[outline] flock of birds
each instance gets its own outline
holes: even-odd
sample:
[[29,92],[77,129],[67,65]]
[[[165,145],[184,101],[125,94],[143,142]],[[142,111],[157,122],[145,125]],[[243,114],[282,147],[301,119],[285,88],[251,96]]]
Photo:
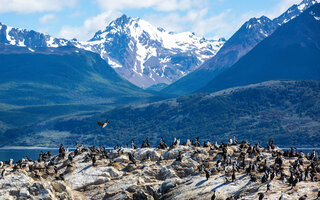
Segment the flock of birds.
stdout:
[[[318,153],[314,150],[313,152],[306,155],[301,152],[297,152],[296,148],[292,148],[283,152],[277,148],[272,140],[269,141],[265,149],[259,144],[251,145],[247,141],[238,142],[235,136],[227,142],[229,143],[214,144],[207,140],[202,146],[198,137],[194,140],[188,140],[180,145],[180,138],[175,138],[171,145],[167,145],[162,137],[156,148],[169,151],[181,145],[193,147],[205,148],[219,151],[220,157],[215,163],[213,167],[209,167],[208,160],[204,160],[199,164],[198,169],[200,174],[205,174],[207,181],[213,175],[220,173],[225,173],[225,183],[237,181],[236,173],[246,173],[252,182],[262,183],[267,183],[267,191],[264,193],[259,193],[259,200],[263,200],[266,192],[271,190],[271,182],[276,179],[280,180],[289,185],[292,189],[296,187],[297,183],[303,181],[320,182],[320,163]],[[34,161],[26,156],[15,163],[12,159],[0,162],[1,178],[5,177],[7,171],[6,170],[10,168],[13,172],[20,169],[24,169],[30,173],[35,178],[46,176],[51,176],[58,180],[64,180],[64,176],[73,170],[72,162],[75,157],[85,152],[88,152],[84,157],[84,162],[92,162],[92,166],[96,166],[97,160],[108,159],[113,163],[113,159],[122,154],[124,149],[122,145],[118,145],[111,149],[107,149],[101,146],[96,147],[92,146],[86,147],[82,144],[80,145],[76,144],[75,150],[71,152],[61,144],[58,155],[52,156],[51,152],[40,153],[38,159]],[[237,155],[228,153],[228,147],[238,146],[240,151]],[[138,161],[135,157],[133,153],[127,153],[128,158],[133,165],[137,165]],[[150,140],[147,138],[142,143],[140,148],[151,148]],[[262,152],[268,152],[272,154],[272,161],[262,158]],[[293,160],[288,168],[284,167],[284,158],[293,158]],[[180,152],[175,161],[182,162],[184,155]],[[227,200],[238,199],[241,194],[237,194],[227,198]],[[58,160],[67,159],[63,166],[57,166]],[[127,148],[138,149],[138,147],[132,139],[131,146]],[[102,128],[106,127],[109,123],[108,119],[105,123],[98,123]],[[298,200],[304,200],[308,199],[308,195],[302,195]],[[63,167],[67,168],[62,174],[58,171]],[[216,191],[213,191],[212,200],[216,199]],[[283,192],[278,200],[284,200]],[[316,197],[320,198],[320,189]],[[246,159],[250,158],[249,163]],[[159,160],[163,159],[161,155]]]

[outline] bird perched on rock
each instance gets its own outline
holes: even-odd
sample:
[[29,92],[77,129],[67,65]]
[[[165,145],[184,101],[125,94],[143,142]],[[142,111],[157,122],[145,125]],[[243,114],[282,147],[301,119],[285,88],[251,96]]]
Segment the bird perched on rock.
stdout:
[[231,196],[227,198],[225,199],[227,200],[234,200],[234,198],[235,197]]
[[1,173],[1,177],[4,178],[5,174],[5,169],[3,169]]
[[233,135],[233,141],[235,144],[239,144],[238,140],[236,139],[236,135]]
[[141,148],[146,148],[147,147],[145,141],[142,141]]
[[131,140],[131,147],[134,149],[138,149],[137,145],[134,143],[134,140]]
[[201,145],[199,139],[199,137],[196,137],[196,141],[195,145],[196,147],[200,147]]
[[129,152],[128,155],[130,161],[135,165],[136,165],[136,161],[134,155],[133,154]]
[[267,192],[270,191],[271,185],[269,182],[267,185]]
[[284,197],[282,192],[281,191],[281,195],[279,199],[280,200],[284,200]]
[[229,183],[229,181],[227,177],[225,177],[225,184]]
[[147,136],[146,141],[146,146],[147,148],[151,148],[150,142],[149,141]]
[[232,145],[233,143],[232,139],[230,138],[228,142],[228,145]]
[[170,149],[178,147],[180,143],[180,138],[178,137],[179,138],[174,138],[174,142],[170,145]]
[[235,172],[233,169],[232,177],[232,181],[233,183],[236,179]]
[[308,197],[306,194],[304,195],[303,196],[298,199],[300,200],[307,200],[307,196]]
[[207,181],[210,177],[210,171],[205,169],[205,171],[204,169],[206,175],[206,179]]
[[257,181],[257,177],[253,174],[250,174],[250,181],[255,182]]
[[96,160],[95,154],[94,156],[93,154],[92,161],[92,166],[95,166]]
[[176,159],[176,161],[181,162],[182,160],[182,152],[180,150],[178,156]]
[[107,119],[105,123],[103,123],[99,121],[97,121],[98,126],[99,126],[103,129],[104,128],[109,124],[110,124],[109,120]]
[[259,193],[259,200],[263,200],[264,196],[264,194],[263,193]]
[[216,198],[216,191],[214,189],[213,194],[211,198],[211,200],[215,200]]
[[163,138],[164,137],[161,137],[160,142],[157,148],[160,149],[166,149],[167,147],[167,146]]

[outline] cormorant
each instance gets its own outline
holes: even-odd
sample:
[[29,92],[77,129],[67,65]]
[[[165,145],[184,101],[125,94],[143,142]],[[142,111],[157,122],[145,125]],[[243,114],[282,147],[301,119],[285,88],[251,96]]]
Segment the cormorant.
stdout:
[[259,193],[259,200],[263,200],[264,196],[264,194],[263,193]]
[[136,165],[136,161],[133,154],[132,153],[128,153],[129,159],[134,165]]
[[150,142],[149,141],[147,136],[146,141],[146,146],[147,148],[151,148]]
[[208,170],[204,170],[206,174],[206,180],[208,180],[210,176],[210,171]]
[[303,196],[298,199],[300,200],[306,200],[308,196],[306,194],[304,195]]
[[269,182],[267,185],[267,191],[265,192],[267,192],[271,190],[271,186]]
[[233,169],[232,177],[232,181],[233,183],[236,179],[235,172]]
[[138,149],[138,148],[134,142],[134,140],[131,140],[131,147],[134,149]]
[[216,191],[214,189],[213,194],[211,198],[211,200],[215,200],[216,198]]

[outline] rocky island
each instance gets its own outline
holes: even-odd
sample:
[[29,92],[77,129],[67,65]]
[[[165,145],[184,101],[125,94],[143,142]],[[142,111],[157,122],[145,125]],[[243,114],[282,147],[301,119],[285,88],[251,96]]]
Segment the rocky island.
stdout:
[[172,144],[167,146],[163,139],[155,149],[150,146],[148,139],[142,143],[141,149],[137,147],[132,140],[132,147],[117,146],[113,149],[106,149],[100,146],[96,147],[86,147],[82,144],[77,146],[75,151],[70,152],[61,144],[58,155],[53,155],[49,152],[41,153],[38,160],[34,161],[27,157],[15,163],[12,161],[1,161],[0,166],[0,199],[92,199],[219,199],[224,200],[229,199],[318,199],[320,194],[320,184],[319,179],[320,165],[317,152],[313,152],[306,155],[294,149],[284,151],[274,145],[271,139],[265,148],[259,144],[251,144],[245,141],[239,142],[235,139],[230,139],[228,143],[214,144],[208,141],[201,144],[198,137],[195,141],[188,140],[180,145],[180,139],[176,139]]

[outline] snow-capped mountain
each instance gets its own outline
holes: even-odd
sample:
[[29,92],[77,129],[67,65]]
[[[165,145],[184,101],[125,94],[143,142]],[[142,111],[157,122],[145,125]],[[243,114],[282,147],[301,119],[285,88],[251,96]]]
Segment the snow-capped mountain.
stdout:
[[[162,83],[169,84],[178,79],[193,71],[206,60],[214,56],[225,42],[224,38],[217,40],[207,40],[204,38],[198,37],[189,32],[179,33],[168,32],[163,29],[154,27],[150,23],[138,18],[131,18],[124,15],[111,23],[102,31],[98,31],[91,40],[84,42],[79,42],[75,40],[68,40],[60,38],[55,38],[47,34],[41,33],[35,31],[11,27],[0,23],[0,41],[1,51],[6,51],[9,47],[24,47],[25,51],[45,51],[49,48],[54,48],[68,46],[74,46],[97,53],[113,67],[122,77],[139,86],[145,88]],[[11,52],[14,49],[9,48]]]
[[0,45],[10,45],[29,48],[28,49],[33,52],[35,48],[59,47],[64,46],[73,46],[72,42],[69,41],[65,39],[61,39],[55,38],[49,35],[37,32],[32,30],[30,31],[25,29],[15,28],[0,23]]
[[296,4],[292,6],[284,13],[278,17],[273,20],[273,24],[274,23],[279,26],[280,26],[285,23],[293,19],[299,15],[307,9],[311,7],[313,5],[317,3],[320,3],[320,0],[303,0],[300,4]]
[[272,20],[267,17],[263,16],[259,18],[253,18],[244,23],[238,31],[228,40],[214,57],[209,59],[201,65],[198,69],[165,88],[161,91],[174,94],[181,95],[193,92],[203,87],[207,84],[219,74],[231,67],[241,58],[249,52],[258,44],[266,38],[273,34],[281,25],[288,22],[298,16],[307,9],[320,1],[320,0],[303,0],[300,4],[291,6],[288,10],[278,17]]
[[113,21],[103,30],[97,32],[92,39],[87,42],[77,42],[75,45],[80,48],[99,53],[121,76],[133,83],[141,87],[146,88],[156,84],[163,83],[169,84],[178,79],[193,71],[206,60],[214,56],[221,47],[225,43],[225,39],[213,40],[207,40],[189,32],[179,33],[168,32],[161,28],[156,28],[146,21],[138,18],[131,18],[125,15]]
[[274,33],[254,47],[250,52],[244,56],[235,64],[217,76],[199,91],[204,92],[211,92],[233,87],[235,87],[267,81],[274,80],[320,80],[320,36],[320,3],[312,6],[300,15],[278,28]]
[[[244,24],[227,42],[223,49],[227,48],[231,43],[236,44],[234,43],[238,43],[243,49],[239,51],[237,56],[237,60],[248,52],[256,45],[267,37],[271,35],[278,27],[288,22],[298,16],[307,9],[316,3],[320,2],[320,0],[303,0],[300,4],[296,4],[292,6],[285,12],[278,17],[272,20],[265,16],[258,18],[252,18],[246,22]],[[208,67],[207,65],[203,65],[203,67]],[[242,43],[244,39],[245,43]]]

